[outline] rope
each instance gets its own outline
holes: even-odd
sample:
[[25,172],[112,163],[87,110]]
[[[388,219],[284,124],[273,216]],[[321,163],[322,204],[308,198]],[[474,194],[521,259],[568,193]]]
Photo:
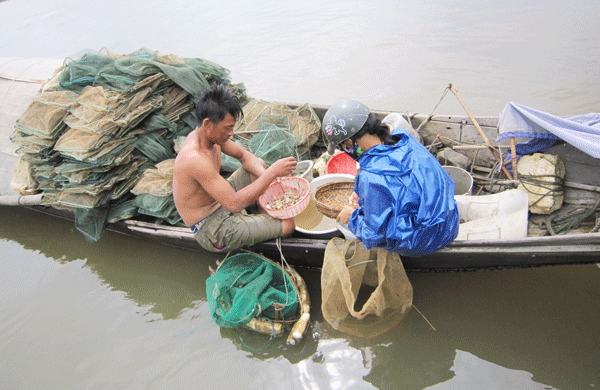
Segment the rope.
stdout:
[[548,216],[544,221],[545,226],[551,235],[557,235],[561,233],[567,232],[578,227],[583,221],[587,219],[595,213],[595,225],[589,233],[594,233],[600,230],[600,212],[596,214],[596,211],[600,205],[600,198],[591,208],[587,209],[583,208],[579,208],[572,211],[567,215],[563,216],[557,215],[558,214]]
[[[548,196],[561,196],[565,194],[563,186],[564,180],[562,177],[555,175],[518,175],[518,178],[524,189],[528,192],[535,195],[541,195],[539,199],[534,202],[530,207],[535,205]],[[543,194],[538,193],[533,191],[527,187],[529,185],[539,187],[547,190],[547,192]],[[542,180],[545,178],[549,178],[555,181]]]
[[369,263],[373,263],[371,262],[375,263],[378,261],[376,260],[367,260],[365,261],[359,262],[355,264],[348,266],[347,267],[348,269],[359,265]]
[[[299,312],[302,313],[303,309],[304,302],[300,298],[300,294],[298,289],[292,278],[291,273],[292,275],[291,267],[285,258],[283,254],[281,243],[281,237],[276,238],[276,245],[279,251],[281,259],[282,265],[282,269],[284,280],[285,281],[289,278],[293,285],[296,292],[297,300],[299,307]],[[286,291],[286,306],[289,302],[288,282],[285,283]],[[290,274],[290,275],[286,274],[286,268]],[[297,320],[291,321],[296,322]],[[284,321],[284,319],[281,320]]]
[[261,351],[269,345],[275,338],[275,329],[274,324],[270,319],[266,318],[265,318],[272,326],[272,332],[268,340],[260,346],[258,347],[252,347],[247,344],[240,335],[237,327],[235,330],[236,335],[242,344],[242,345],[246,350],[253,351],[257,351],[255,352]]
[[287,280],[286,276],[287,276],[285,271],[284,266],[288,268],[289,269],[290,267],[285,258],[283,254],[282,248],[281,245],[281,237],[277,237],[276,241],[276,245],[280,253],[282,264],[281,271],[282,269],[282,274],[285,286],[286,294],[286,307],[289,303],[289,293]]
[[420,129],[426,124],[433,118],[433,114],[440,104],[450,89],[450,85],[444,89],[444,90],[438,102],[433,109],[428,117],[419,125],[415,131],[417,132],[415,133],[419,133]]

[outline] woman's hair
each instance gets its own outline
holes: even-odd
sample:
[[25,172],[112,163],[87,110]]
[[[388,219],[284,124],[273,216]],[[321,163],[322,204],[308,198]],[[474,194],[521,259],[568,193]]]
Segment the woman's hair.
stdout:
[[196,114],[198,119],[198,123],[201,124],[203,120],[207,118],[212,122],[216,124],[222,121],[228,113],[233,116],[236,120],[240,119],[243,115],[243,111],[239,101],[228,87],[219,83],[213,83],[208,91],[203,94],[196,104]]
[[356,144],[356,140],[367,134],[375,135],[379,137],[383,144],[390,145],[395,144],[397,141],[396,137],[392,136],[390,133],[389,127],[386,125],[381,123],[381,121],[375,117],[373,113],[370,113],[365,123],[361,129],[355,134],[351,138],[352,142]]

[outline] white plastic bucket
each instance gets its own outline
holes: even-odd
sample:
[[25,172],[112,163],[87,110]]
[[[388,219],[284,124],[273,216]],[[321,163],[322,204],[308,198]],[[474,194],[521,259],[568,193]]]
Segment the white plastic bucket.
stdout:
[[292,176],[299,177],[303,178],[310,182],[311,182],[313,178],[313,174],[312,172],[314,164],[313,161],[309,160],[303,160],[297,162],[297,166],[295,170],[293,171]]
[[332,182],[339,181],[354,180],[355,176],[347,174],[328,174],[317,177],[310,181],[311,191],[309,204],[303,212],[294,218],[296,225],[296,231],[311,236],[321,238],[331,238],[341,234],[336,225],[336,220],[325,216],[317,210],[314,200],[314,194],[319,186]]
[[465,170],[461,168],[453,166],[443,166],[444,170],[448,173],[455,183],[455,195],[464,195],[471,194],[473,185],[473,177]]
[[456,240],[485,240],[527,238],[528,218],[528,208],[529,198],[525,191],[518,189],[513,189],[496,194],[476,196],[464,195],[455,196],[461,222],[459,226],[459,232]]

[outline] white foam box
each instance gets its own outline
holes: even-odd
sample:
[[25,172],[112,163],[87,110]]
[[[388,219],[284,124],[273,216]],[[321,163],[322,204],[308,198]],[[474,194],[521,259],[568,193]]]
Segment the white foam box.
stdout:
[[518,177],[521,182],[517,188],[527,191],[529,199],[529,212],[536,214],[549,214],[561,208],[563,203],[564,197],[562,189],[562,182],[565,176],[565,166],[561,158],[557,155],[538,153],[522,156],[517,165],[517,171]]

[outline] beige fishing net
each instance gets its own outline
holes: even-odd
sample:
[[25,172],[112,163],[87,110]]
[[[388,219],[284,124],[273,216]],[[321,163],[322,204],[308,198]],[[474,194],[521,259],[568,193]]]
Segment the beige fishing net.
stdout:
[[[242,103],[248,101],[243,83],[232,84],[227,69],[210,61],[198,58],[183,58],[146,49],[141,49],[126,56],[105,51],[82,53],[75,58],[66,58],[62,66],[35,97],[16,123],[10,138],[17,146],[20,158],[12,183],[13,189],[22,194],[43,193],[42,205],[71,210],[77,215],[76,226],[91,240],[98,241],[106,221],[118,221],[135,215],[147,220],[182,225],[172,197],[172,163],[183,139],[198,125],[193,103],[215,82],[226,84]],[[320,136],[320,121],[312,108],[306,105],[293,109],[286,105],[255,100],[244,108],[245,116],[236,130],[235,140],[267,162],[289,156],[300,157],[308,153]],[[228,165],[224,157],[222,168]],[[232,172],[237,166],[229,164]]]
[[341,238],[333,238],[328,242],[325,252],[321,278],[322,300],[322,310],[325,320],[334,328],[343,332],[361,337],[368,338],[383,334],[399,324],[412,306],[413,290],[398,254],[381,248],[367,250],[359,240],[345,240]]
[[170,196],[173,192],[173,172],[175,159],[168,159],[170,160],[165,160],[157,164],[155,169],[146,169],[141,178],[131,191],[134,195],[149,194],[159,197]]
[[14,172],[11,182],[11,188],[20,194],[25,195],[31,195],[36,193],[38,184],[36,180],[33,178],[32,171],[30,163],[26,161],[20,157],[17,161],[15,165]]
[[[257,135],[265,136],[264,132],[270,132],[271,137],[277,135],[276,130],[281,130],[294,136],[296,141],[297,155],[302,156],[309,152],[311,148],[319,138],[321,123],[313,109],[307,103],[295,109],[293,109],[282,103],[268,102],[263,100],[255,99],[247,103],[243,108],[244,116],[242,120],[238,122],[234,131],[239,141],[247,142]],[[265,141],[268,145],[263,147],[267,152],[276,148],[275,144],[280,140],[281,136],[275,140],[269,139]]]

